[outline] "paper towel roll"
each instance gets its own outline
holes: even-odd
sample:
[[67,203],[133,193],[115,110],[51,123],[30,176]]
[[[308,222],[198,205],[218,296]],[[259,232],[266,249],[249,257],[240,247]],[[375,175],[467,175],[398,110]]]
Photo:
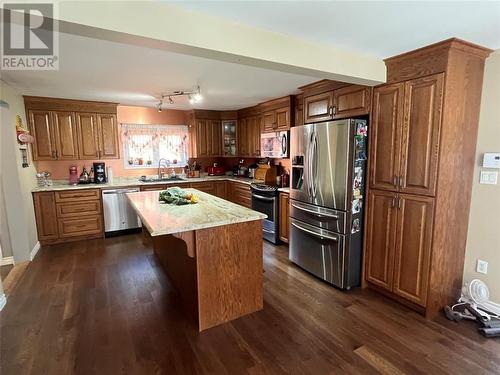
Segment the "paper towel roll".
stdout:
[[107,183],[112,184],[113,182],[113,173],[112,168],[113,167],[109,166],[107,168]]

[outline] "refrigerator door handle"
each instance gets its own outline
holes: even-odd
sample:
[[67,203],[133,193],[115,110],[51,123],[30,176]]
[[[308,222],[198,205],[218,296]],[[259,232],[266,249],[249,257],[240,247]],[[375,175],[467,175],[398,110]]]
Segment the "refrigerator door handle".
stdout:
[[299,225],[294,222],[291,222],[291,225],[302,231],[307,233],[313,236],[317,237],[321,239],[325,239],[330,240],[337,242],[339,238],[326,235],[319,233],[313,231],[303,227]]
[[[318,167],[317,163],[318,163],[317,159],[318,147],[318,141],[317,136],[315,132],[313,132],[312,151],[312,156],[313,154],[311,165],[312,163],[312,174],[314,177],[317,176],[317,171]],[[313,197],[316,198],[317,191],[317,187],[316,182],[313,177],[312,182],[313,180],[312,189],[313,193]]]
[[333,215],[322,213],[317,212],[313,210],[307,209],[303,207],[301,207],[293,203],[292,202],[292,206],[297,209],[303,211],[314,214],[315,215],[319,217],[327,217],[332,218],[338,220],[339,218],[339,216],[337,215]]

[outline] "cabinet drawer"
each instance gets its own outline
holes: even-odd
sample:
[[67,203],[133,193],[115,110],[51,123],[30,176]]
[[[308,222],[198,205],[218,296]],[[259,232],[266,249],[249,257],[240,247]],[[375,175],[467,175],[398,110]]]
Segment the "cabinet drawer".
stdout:
[[235,203],[243,206],[249,208],[251,208],[251,198],[252,197],[239,194],[234,194],[232,198],[233,203]]
[[60,237],[63,238],[86,235],[97,234],[102,233],[102,223],[101,216],[94,216],[90,217],[83,218],[65,219],[58,219],[59,233]]
[[101,205],[99,200],[92,200],[94,201],[71,203],[57,203],[57,218],[64,218],[79,217],[83,215],[101,215]]
[[100,189],[90,189],[88,190],[63,191],[55,192],[55,199],[57,203],[72,202],[76,200],[80,201],[85,200],[100,200]]
[[213,183],[209,182],[199,182],[197,183],[192,183],[191,182],[190,187],[196,189],[203,191],[210,191],[214,190],[215,187]]

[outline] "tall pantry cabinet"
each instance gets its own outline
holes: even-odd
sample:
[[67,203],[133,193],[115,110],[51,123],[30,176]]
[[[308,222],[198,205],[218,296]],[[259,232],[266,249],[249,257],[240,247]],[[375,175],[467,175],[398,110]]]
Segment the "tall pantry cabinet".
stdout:
[[456,39],[451,39],[385,60],[387,71],[387,84],[374,88],[371,125],[369,182],[366,227],[365,280],[369,286],[408,305],[432,318],[446,305],[450,304],[460,296],[466,241],[484,65],[485,60],[491,50]]

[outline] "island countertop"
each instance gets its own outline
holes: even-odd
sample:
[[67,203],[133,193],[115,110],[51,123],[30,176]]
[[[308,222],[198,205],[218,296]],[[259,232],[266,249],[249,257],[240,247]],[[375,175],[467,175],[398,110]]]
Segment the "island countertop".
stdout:
[[148,191],[128,193],[127,197],[133,207],[152,236],[158,236],[226,225],[264,219],[267,217],[265,214],[249,209],[228,201],[197,190],[189,188],[183,190],[194,194],[199,198],[198,203],[178,206],[159,202],[159,191]]

